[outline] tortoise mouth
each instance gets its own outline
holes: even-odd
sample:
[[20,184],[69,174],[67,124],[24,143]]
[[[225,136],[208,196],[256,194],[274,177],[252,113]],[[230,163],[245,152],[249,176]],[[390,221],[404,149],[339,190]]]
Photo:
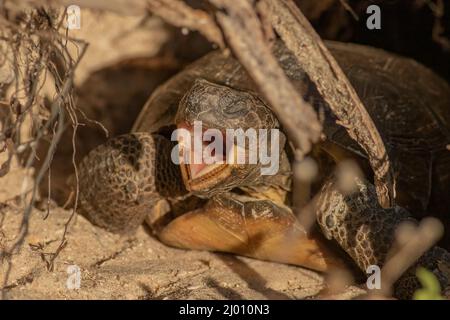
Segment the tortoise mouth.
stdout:
[[185,129],[190,134],[182,139],[190,139],[189,144],[184,141],[179,141],[180,151],[179,157],[183,181],[188,191],[200,191],[212,188],[231,175],[231,169],[230,165],[226,163],[226,146],[222,138],[222,150],[216,151],[215,149],[208,153],[209,156],[207,160],[204,159],[205,150],[207,150],[210,141],[204,141],[203,137],[207,128],[203,127],[200,133],[196,132],[191,124],[184,122],[177,125],[177,129]]
[[231,175],[231,169],[229,165],[225,164],[218,164],[206,165],[204,169],[195,176],[196,177],[192,176],[192,170],[190,165],[186,164],[180,164],[181,168],[183,181],[187,190],[190,191],[201,191],[209,189],[215,186],[225,179]]

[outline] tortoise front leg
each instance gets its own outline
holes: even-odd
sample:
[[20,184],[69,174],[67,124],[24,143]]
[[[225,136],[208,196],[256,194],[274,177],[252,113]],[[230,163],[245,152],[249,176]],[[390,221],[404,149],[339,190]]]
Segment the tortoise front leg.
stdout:
[[170,159],[171,150],[173,146],[171,142],[161,135],[145,133],[132,133],[119,136],[109,140],[104,144],[99,146],[93,150],[84,158],[79,167],[79,209],[91,222],[112,232],[121,233],[131,233],[143,222],[145,218],[154,208],[156,203],[160,200],[167,197],[175,197],[186,192],[182,182],[179,168]]
[[[344,194],[340,189],[336,180],[333,176],[323,186],[316,199],[315,205],[318,223],[327,239],[334,239],[352,258],[364,273],[371,264],[382,267],[386,260],[388,254],[395,241],[395,232],[400,223],[407,221],[415,221],[406,210],[398,206],[385,209],[379,205],[375,189],[373,185],[359,178],[355,178],[355,188],[351,194]],[[450,254],[444,249],[437,247],[433,247],[418,260],[394,285],[394,292],[397,297],[409,299],[420,285],[415,275],[416,268],[422,266],[433,272],[439,280],[444,291],[448,291],[450,280]]]
[[201,208],[184,214],[170,222],[157,235],[162,242],[168,245],[182,248],[226,252],[247,256],[259,259],[299,265],[320,271],[328,271],[334,268],[346,268],[345,264],[338,255],[329,249],[325,239],[317,232],[308,236],[289,208],[281,207],[270,201],[229,193],[224,193],[211,199]]

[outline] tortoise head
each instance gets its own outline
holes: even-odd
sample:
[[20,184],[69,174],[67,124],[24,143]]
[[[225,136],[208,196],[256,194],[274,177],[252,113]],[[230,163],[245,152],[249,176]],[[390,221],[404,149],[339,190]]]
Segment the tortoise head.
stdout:
[[[285,135],[279,131],[279,123],[275,116],[266,104],[254,93],[247,91],[239,90],[200,79],[195,81],[191,88],[187,91],[181,100],[175,119],[179,144],[178,154],[184,183],[188,190],[199,196],[209,196],[241,186],[254,184],[263,174],[276,174],[278,163],[268,163],[268,157],[278,162],[285,143]],[[262,169],[271,166],[272,172]]]

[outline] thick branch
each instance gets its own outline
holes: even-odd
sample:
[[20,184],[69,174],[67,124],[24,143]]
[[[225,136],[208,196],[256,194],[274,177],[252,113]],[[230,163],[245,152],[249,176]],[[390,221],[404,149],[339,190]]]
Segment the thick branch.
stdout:
[[321,132],[321,125],[313,108],[298,94],[273,55],[264,35],[263,28],[251,4],[247,1],[210,0],[210,2],[220,9],[216,14],[217,21],[224,33],[227,44],[255,82],[265,98],[269,103],[283,125],[297,150],[298,158],[311,150],[312,144],[319,140]]
[[201,32],[208,40],[218,45],[222,48],[224,47],[224,43],[221,31],[209,14],[204,11],[192,8],[182,1],[176,0],[148,0],[148,6],[149,10],[171,24],[178,27],[184,27]]
[[[172,25],[179,27],[184,27],[201,32],[208,40],[223,48],[224,46],[223,38],[220,30],[209,14],[202,10],[194,9],[182,1],[178,0],[98,0],[94,1],[90,0],[53,0],[54,2],[66,6],[74,4],[87,8],[112,11],[123,14],[138,15],[142,15],[149,10],[153,13]],[[39,4],[43,0],[27,0],[31,3]]]
[[325,46],[320,37],[314,30],[306,18],[291,0],[263,0],[271,11],[272,25],[290,50],[294,53],[297,58],[298,62],[316,85],[319,92],[330,107],[339,120],[341,125],[345,127],[350,136],[358,142],[368,155],[370,163],[374,171],[378,197],[382,206],[386,207],[390,205],[393,198],[392,188],[393,184],[390,164],[384,143],[374,123],[354,89],[334,58]]

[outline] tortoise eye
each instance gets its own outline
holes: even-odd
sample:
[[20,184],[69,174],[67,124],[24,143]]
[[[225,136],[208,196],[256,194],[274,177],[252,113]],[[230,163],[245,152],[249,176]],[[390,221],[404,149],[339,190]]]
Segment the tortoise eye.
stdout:
[[245,116],[248,112],[249,111],[245,102],[241,100],[237,100],[239,101],[234,101],[227,105],[224,109],[224,114],[230,117],[240,117]]

